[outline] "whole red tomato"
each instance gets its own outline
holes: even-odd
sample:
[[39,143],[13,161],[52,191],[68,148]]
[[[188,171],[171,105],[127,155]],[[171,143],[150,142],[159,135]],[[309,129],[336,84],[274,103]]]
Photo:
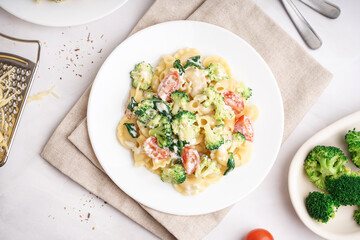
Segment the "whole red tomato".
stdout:
[[270,232],[264,229],[255,229],[251,231],[246,235],[245,240],[274,240],[274,239]]

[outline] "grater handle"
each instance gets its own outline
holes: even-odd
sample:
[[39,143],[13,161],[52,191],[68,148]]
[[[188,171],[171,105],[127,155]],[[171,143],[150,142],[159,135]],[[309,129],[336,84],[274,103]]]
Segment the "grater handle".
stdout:
[[0,32],[0,36],[7,39],[14,41],[26,43],[36,43],[38,47],[37,55],[35,65],[35,69],[37,68],[39,61],[40,57],[41,45],[40,41],[36,40],[30,40],[15,38],[4,34]]

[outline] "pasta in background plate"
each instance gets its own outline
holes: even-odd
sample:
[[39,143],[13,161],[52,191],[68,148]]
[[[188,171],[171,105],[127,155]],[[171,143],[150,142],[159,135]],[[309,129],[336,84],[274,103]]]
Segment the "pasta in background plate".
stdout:
[[193,195],[202,191],[210,185],[217,182],[232,171],[235,167],[239,167],[250,160],[252,153],[252,143],[254,139],[253,123],[258,117],[258,110],[256,106],[248,103],[253,91],[243,83],[235,80],[232,75],[229,65],[223,58],[216,56],[203,57],[197,49],[191,48],[186,48],[178,51],[173,55],[164,55],[158,65],[154,69],[150,64],[143,62],[138,63],[130,73],[132,84],[129,101],[125,115],[118,125],[116,134],[119,141],[123,146],[133,151],[134,155],[134,162],[136,167],[143,166],[159,176],[163,182],[172,183],[177,191],[186,195]]

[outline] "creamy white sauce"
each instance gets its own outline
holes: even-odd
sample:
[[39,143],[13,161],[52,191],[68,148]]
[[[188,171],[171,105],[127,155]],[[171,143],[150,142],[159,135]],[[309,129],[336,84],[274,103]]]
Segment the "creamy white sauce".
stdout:
[[168,110],[168,109],[165,105],[164,103],[160,103],[156,105],[156,106],[158,110],[158,111],[163,112],[167,112]]
[[135,142],[126,141],[124,142],[130,149],[131,147],[131,149],[134,153],[139,154],[143,151],[142,150],[141,146],[137,147],[136,146]]
[[194,138],[189,141],[189,145],[194,145],[196,142],[196,138]]
[[202,93],[203,89],[207,87],[207,82],[206,75],[205,71],[202,70],[198,68],[194,68],[192,67],[185,70],[185,78],[189,80],[192,84],[192,89],[190,93],[191,96],[194,97]]
[[210,158],[215,160],[222,164],[222,165],[226,164],[229,157],[227,149],[231,146],[231,142],[226,142],[217,149],[212,151],[211,150]]
[[173,159],[177,159],[180,157],[175,153],[178,151],[177,147],[174,147],[174,152],[170,151],[170,158]]

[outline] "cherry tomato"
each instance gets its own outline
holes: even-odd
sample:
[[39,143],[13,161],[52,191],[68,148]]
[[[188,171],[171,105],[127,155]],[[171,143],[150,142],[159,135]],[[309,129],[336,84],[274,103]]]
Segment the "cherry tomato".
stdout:
[[273,235],[272,237],[271,233],[264,229],[255,229],[251,231],[246,235],[245,240],[274,240]]
[[169,157],[170,153],[169,149],[163,149],[159,147],[157,143],[157,139],[154,137],[148,137],[143,144],[143,148],[146,155],[153,159],[160,160]]
[[183,151],[182,160],[183,160],[182,164],[184,168],[187,175],[189,175],[193,173],[196,169],[198,167],[199,167],[200,158],[198,153],[197,150],[187,147],[188,148],[184,148]]
[[244,115],[242,115],[236,122],[234,126],[234,132],[239,132],[244,135],[246,140],[252,142],[253,142],[254,138],[254,132],[250,118]]
[[244,108],[244,101],[240,94],[235,93],[231,91],[226,91],[222,93],[222,94],[224,98],[225,103],[233,109],[236,114],[240,114]]
[[175,91],[179,89],[180,87],[181,82],[181,78],[178,72],[177,71],[173,71],[164,77],[164,78],[161,82],[158,88],[158,95],[162,100],[166,101],[170,101],[170,94]]

